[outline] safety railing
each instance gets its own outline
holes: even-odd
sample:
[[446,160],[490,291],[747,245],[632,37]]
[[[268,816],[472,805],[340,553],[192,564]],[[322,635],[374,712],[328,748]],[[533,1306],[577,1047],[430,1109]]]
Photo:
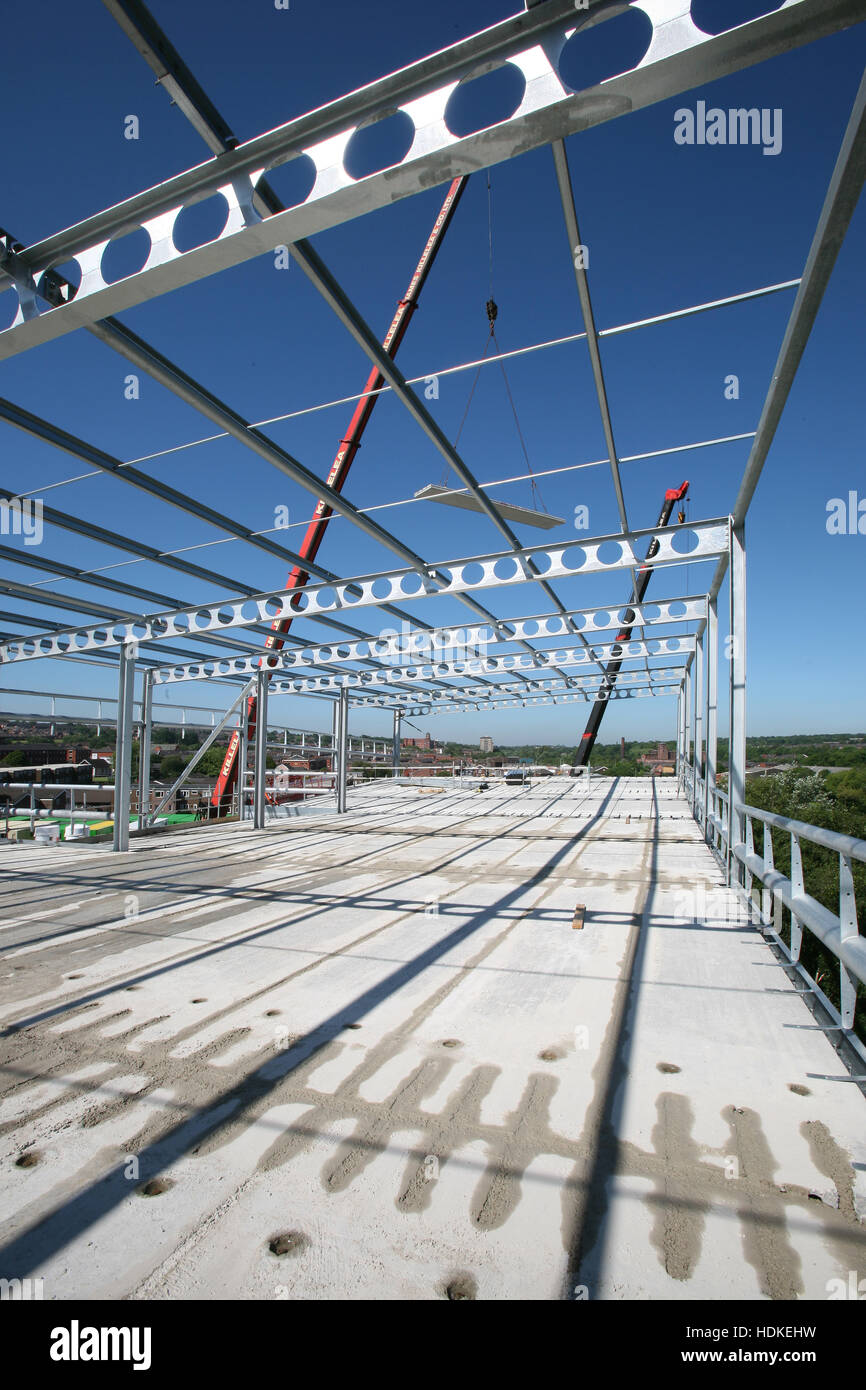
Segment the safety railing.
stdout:
[[[712,785],[707,799],[708,811],[703,828],[706,840],[726,868],[728,883],[749,909],[751,919],[778,946],[833,1020],[833,1029],[842,1033],[865,1061],[866,1047],[854,1031],[858,985],[866,985],[866,939],[859,933],[853,869],[854,862],[866,864],[866,841],[738,802],[731,813],[729,796],[724,790]],[[803,843],[819,847],[838,857],[838,910],[834,911],[806,890],[803,860]],[[838,1009],[801,961],[804,932],[810,933],[836,961],[838,970]],[[681,768],[681,785],[700,824],[703,804],[702,778],[689,763]],[[775,867],[773,830],[790,837],[790,869],[788,877]],[[755,845],[760,835],[760,850]]]
[[[799,963],[804,928],[811,932],[839,961],[840,1007],[837,1020],[844,1030],[853,1029],[858,982],[866,985],[866,941],[859,936],[852,866],[854,860],[866,864],[866,841],[817,827],[746,805],[738,806],[738,820],[745,824],[745,841],[731,845],[732,858],[744,868],[744,882],[735,885],[751,901],[763,924],[779,927],[779,906],[790,912],[790,944],[786,949],[791,961]],[[838,913],[831,911],[805,890],[801,840],[824,848],[838,855]],[[774,867],[772,827],[790,835],[791,855],[790,877],[786,877]],[[762,854],[755,853],[755,820],[763,825]]]

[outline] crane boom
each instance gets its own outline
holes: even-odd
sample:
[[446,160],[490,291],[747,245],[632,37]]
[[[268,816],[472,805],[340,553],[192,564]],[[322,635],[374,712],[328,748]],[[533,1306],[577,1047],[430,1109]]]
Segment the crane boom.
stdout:
[[[382,346],[391,358],[395,357],[409,324],[420,294],[465,187],[468,175],[453,179],[404,297],[400,300]],[[346,434],[341,442],[327,478],[328,485],[336,492],[341,492],[385,379],[375,366],[367,379],[364,391],[355,408]],[[232,735],[211,799],[212,806],[223,807],[229,802],[238,778],[239,733],[235,731]],[[333,513],[332,507],[319,498],[298,553],[303,560],[314,561]],[[271,622],[272,630],[264,645],[272,651],[280,650],[293,619],[282,617]],[[287,578],[286,590],[300,590],[308,582],[309,572],[296,564]],[[254,696],[247,700],[247,722],[251,733],[255,728],[257,702]]]
[[[594,702],[575,759],[575,767],[582,767],[588,764],[609,699],[609,692],[613,688],[625,658],[618,644],[629,641],[636,622],[636,614],[630,605],[626,610],[623,625],[615,639],[612,656],[604,670],[604,681]],[[631,601],[632,605],[640,603],[644,597],[652,572],[651,561],[658,552],[659,542],[654,536],[648,547],[644,563],[639,570]],[[674,505],[685,497],[689,484],[687,480],[677,489],[667,489],[657,524],[658,528],[667,525]]]

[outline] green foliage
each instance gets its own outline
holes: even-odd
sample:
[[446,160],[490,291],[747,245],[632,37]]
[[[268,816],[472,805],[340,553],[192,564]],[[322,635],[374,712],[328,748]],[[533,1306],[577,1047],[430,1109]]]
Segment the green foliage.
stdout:
[[225,747],[214,744],[203,754],[196,766],[195,771],[203,776],[214,777],[218,776],[227,751]]
[[159,763],[159,777],[164,780],[172,781],[179,776],[186,764],[187,759],[175,754],[171,754],[162,758]]

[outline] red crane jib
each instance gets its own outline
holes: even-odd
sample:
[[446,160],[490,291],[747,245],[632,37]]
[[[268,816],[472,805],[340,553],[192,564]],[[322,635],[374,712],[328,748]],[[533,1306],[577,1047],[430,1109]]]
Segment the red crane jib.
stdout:
[[[452,181],[405,295],[399,303],[382,346],[391,358],[395,357],[417,304],[417,300],[467,181],[465,176]],[[375,366],[367,379],[364,391],[354,410],[347,433],[342,441],[327,478],[327,485],[337,493],[341,491],[378,398],[377,392],[385,380]],[[232,734],[211,799],[212,806],[220,807],[232,794],[238,775],[239,732]],[[298,553],[306,561],[315,559],[334,510],[321,498],[317,503]],[[265,643],[266,648],[276,652],[284,645],[282,639],[291,626],[292,617],[282,617],[271,622],[272,631]],[[286,590],[300,590],[308,582],[309,573],[297,564],[288,575]],[[247,700],[247,722],[250,733],[255,732],[257,699],[251,695]]]

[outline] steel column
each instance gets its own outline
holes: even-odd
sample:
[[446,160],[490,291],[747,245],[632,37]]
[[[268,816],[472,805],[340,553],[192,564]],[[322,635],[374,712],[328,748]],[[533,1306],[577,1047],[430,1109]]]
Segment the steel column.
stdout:
[[241,821],[246,820],[246,779],[249,751],[249,742],[247,701],[243,700],[240,707],[240,720],[238,754],[238,814]]
[[691,668],[687,667],[685,674],[684,725],[684,759],[687,776],[688,769],[692,764],[692,730],[693,700]]
[[393,774],[395,778],[399,775],[401,752],[401,729],[402,711],[395,709],[393,715],[392,752],[392,756]]
[[133,709],[135,666],[137,654],[137,643],[125,642],[120,650],[115,754],[113,851],[124,852],[129,848],[131,758],[133,729]]
[[706,756],[704,802],[704,832],[708,832],[709,815],[712,809],[712,798],[716,783],[717,769],[718,672],[718,624],[717,601],[715,597],[708,601],[707,622],[704,640],[706,648],[707,670],[705,705],[706,731]]
[[695,711],[695,779],[693,795],[693,809],[696,819],[700,819],[700,808],[703,802],[702,793],[699,797],[698,774],[704,772],[704,677],[705,645],[703,635],[697,639],[696,654],[694,665]]
[[267,752],[267,714],[268,680],[267,672],[262,668],[256,675],[256,720],[254,778],[254,829],[263,829],[265,825]]
[[744,834],[742,806],[745,801],[746,736],[746,566],[744,525],[731,528],[729,600],[730,607],[729,666],[729,692],[730,708],[728,802],[728,879],[731,884],[740,871],[732,854],[733,845],[742,843]]
[[150,765],[152,734],[152,709],[153,677],[151,669],[146,669],[143,674],[139,747],[139,784],[138,829],[142,830],[148,822],[150,794]]
[[339,733],[336,788],[337,792],[337,813],[345,813],[347,806],[347,777],[349,746],[348,721],[348,689],[344,686],[340,691],[338,709],[338,725]]

